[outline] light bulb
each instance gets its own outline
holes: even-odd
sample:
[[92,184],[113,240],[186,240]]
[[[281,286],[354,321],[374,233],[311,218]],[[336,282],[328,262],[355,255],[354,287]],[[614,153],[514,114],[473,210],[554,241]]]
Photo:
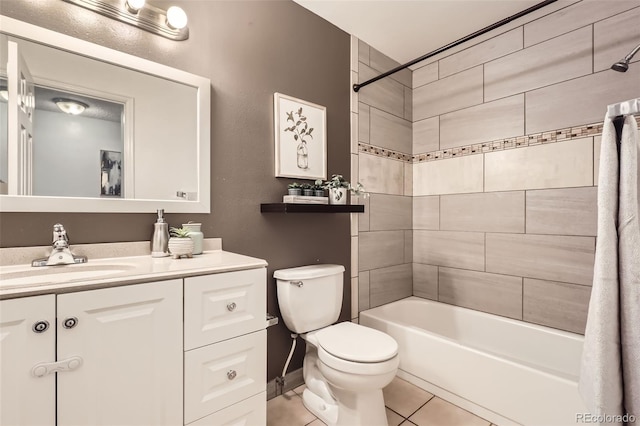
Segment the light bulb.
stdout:
[[145,0],[126,0],[125,4],[129,12],[134,14],[138,13],[139,10],[144,7],[145,3]]
[[171,6],[167,11],[166,15],[167,17],[167,24],[170,28],[178,30],[186,27],[187,23],[187,16],[183,9],[177,6]]

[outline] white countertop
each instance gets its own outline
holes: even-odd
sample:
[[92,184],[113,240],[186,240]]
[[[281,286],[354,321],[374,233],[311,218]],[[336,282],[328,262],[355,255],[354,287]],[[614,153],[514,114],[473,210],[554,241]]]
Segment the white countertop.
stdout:
[[148,255],[138,256],[91,259],[84,264],[43,267],[33,267],[26,265],[0,266],[0,299],[4,299],[42,294],[49,294],[88,290],[123,285],[224,272],[265,267],[268,263],[264,260],[221,250],[211,250],[190,258],[173,259],[169,257],[153,258]]

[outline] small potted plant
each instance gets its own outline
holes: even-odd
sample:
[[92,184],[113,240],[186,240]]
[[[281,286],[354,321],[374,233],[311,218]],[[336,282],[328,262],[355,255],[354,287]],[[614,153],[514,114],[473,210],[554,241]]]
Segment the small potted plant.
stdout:
[[305,183],[301,185],[303,194],[305,196],[313,196],[313,191],[314,193],[313,187],[314,186],[308,183]]
[[349,182],[344,179],[342,175],[338,175],[334,174],[331,179],[325,182],[324,186],[329,192],[329,204],[346,204],[347,200],[347,193],[349,186]]
[[368,195],[363,186],[360,182],[354,187],[341,175],[334,174],[331,179],[325,182],[324,187],[329,190],[329,204],[347,204],[347,195],[349,192],[354,195],[367,197]]
[[288,185],[288,194],[291,195],[297,196],[302,195],[302,190],[301,185],[296,182],[294,182]]
[[322,180],[320,179],[319,179],[314,182],[313,188],[314,196],[319,197],[323,197],[324,195],[324,185]]
[[362,196],[363,198],[367,198],[369,195],[369,193],[365,191],[365,189],[363,185],[359,182],[358,182],[354,188],[354,186],[350,184],[349,189],[352,195],[358,196]]
[[169,252],[170,252],[173,259],[178,259],[183,256],[190,258],[193,256],[194,242],[189,236],[190,229],[184,227],[180,228],[170,227],[170,237],[168,243]]

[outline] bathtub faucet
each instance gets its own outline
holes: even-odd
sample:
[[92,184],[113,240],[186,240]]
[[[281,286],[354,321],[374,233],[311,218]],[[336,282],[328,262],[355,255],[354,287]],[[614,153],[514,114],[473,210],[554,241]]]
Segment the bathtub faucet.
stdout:
[[69,246],[69,239],[67,233],[62,224],[54,224],[53,231],[53,240],[52,244],[53,248],[49,256],[45,258],[37,259],[31,262],[33,267],[63,265],[82,263],[87,263],[87,257],[73,255]]

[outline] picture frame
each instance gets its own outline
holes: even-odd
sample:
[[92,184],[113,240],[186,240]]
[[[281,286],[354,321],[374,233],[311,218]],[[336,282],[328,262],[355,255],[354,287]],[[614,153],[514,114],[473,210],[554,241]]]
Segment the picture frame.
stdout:
[[275,165],[275,177],[281,177],[296,178],[314,180],[319,179],[326,180],[327,173],[326,107],[279,93],[274,93]]
[[122,197],[122,153],[117,151],[100,150],[100,195],[106,197]]

